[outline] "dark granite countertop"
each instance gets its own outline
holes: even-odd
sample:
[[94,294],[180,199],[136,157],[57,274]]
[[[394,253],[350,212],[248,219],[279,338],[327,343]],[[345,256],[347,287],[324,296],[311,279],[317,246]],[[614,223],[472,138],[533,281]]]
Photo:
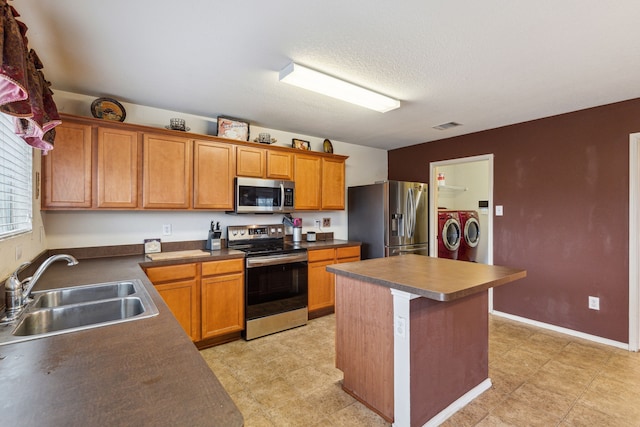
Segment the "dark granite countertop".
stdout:
[[[0,346],[0,381],[3,397],[0,404],[2,424],[21,426],[60,426],[85,425],[108,426],[138,425],[161,426],[243,426],[243,418],[236,406],[144,274],[139,265],[163,265],[152,262],[141,255],[81,260],[77,266],[67,267],[65,263],[54,263],[41,278],[35,289],[44,289],[128,279],[141,279],[158,308],[160,315],[150,318],[24,342]],[[218,260],[238,255],[221,253]]]
[[438,301],[450,301],[505,284],[518,279],[526,277],[526,271],[521,269],[438,258],[434,258],[420,255],[405,255],[393,257],[373,259],[343,264],[330,265],[326,267],[327,271],[343,276],[403,291]]

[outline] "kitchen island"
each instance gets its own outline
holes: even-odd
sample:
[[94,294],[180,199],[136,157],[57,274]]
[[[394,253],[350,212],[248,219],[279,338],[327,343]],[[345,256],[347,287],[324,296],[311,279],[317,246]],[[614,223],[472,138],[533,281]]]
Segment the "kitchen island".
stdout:
[[[160,312],[157,316],[108,326],[0,346],[0,381],[3,397],[0,403],[0,424],[8,426],[113,426],[136,425],[161,426],[243,426],[243,416],[169,310],[139,265],[161,265],[139,255],[92,259],[80,259],[78,266],[68,267],[63,263],[53,263],[36,286],[37,290],[111,281],[140,279]],[[244,257],[240,251],[219,251],[217,259]]]
[[343,389],[396,426],[438,425],[491,386],[488,376],[488,289],[525,277],[525,270],[415,255],[408,255],[327,266],[327,270],[336,274],[336,365],[344,374]]

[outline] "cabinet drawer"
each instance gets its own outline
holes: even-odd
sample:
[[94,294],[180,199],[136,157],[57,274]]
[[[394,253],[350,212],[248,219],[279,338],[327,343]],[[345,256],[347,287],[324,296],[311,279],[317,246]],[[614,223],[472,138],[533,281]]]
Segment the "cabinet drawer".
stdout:
[[153,284],[168,281],[186,279],[195,278],[197,274],[197,264],[193,263],[188,264],[183,264],[158,267],[152,267],[145,270],[146,274]]
[[337,259],[347,258],[360,257],[360,246],[352,246],[350,247],[343,247],[337,248]]
[[233,259],[229,260],[204,262],[202,264],[202,276],[207,276],[241,272],[243,271],[244,259]]
[[331,248],[332,249],[328,249],[308,250],[308,262],[312,262],[330,260],[335,260],[335,249]]

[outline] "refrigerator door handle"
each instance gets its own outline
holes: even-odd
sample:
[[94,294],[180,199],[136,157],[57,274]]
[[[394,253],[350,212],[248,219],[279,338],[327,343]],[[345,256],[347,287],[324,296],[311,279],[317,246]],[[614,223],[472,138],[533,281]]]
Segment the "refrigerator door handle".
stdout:
[[413,192],[413,188],[409,188],[407,191],[407,204],[406,208],[407,212],[407,235],[410,239],[413,238],[414,233],[415,229],[415,214],[416,214],[415,210]]

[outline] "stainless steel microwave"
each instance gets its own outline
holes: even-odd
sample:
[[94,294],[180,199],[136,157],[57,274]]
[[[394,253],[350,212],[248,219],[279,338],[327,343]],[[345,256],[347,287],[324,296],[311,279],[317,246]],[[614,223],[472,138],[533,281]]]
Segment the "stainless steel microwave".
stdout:
[[289,213],[294,211],[295,203],[294,205],[295,183],[291,181],[237,177],[235,180],[235,213]]

